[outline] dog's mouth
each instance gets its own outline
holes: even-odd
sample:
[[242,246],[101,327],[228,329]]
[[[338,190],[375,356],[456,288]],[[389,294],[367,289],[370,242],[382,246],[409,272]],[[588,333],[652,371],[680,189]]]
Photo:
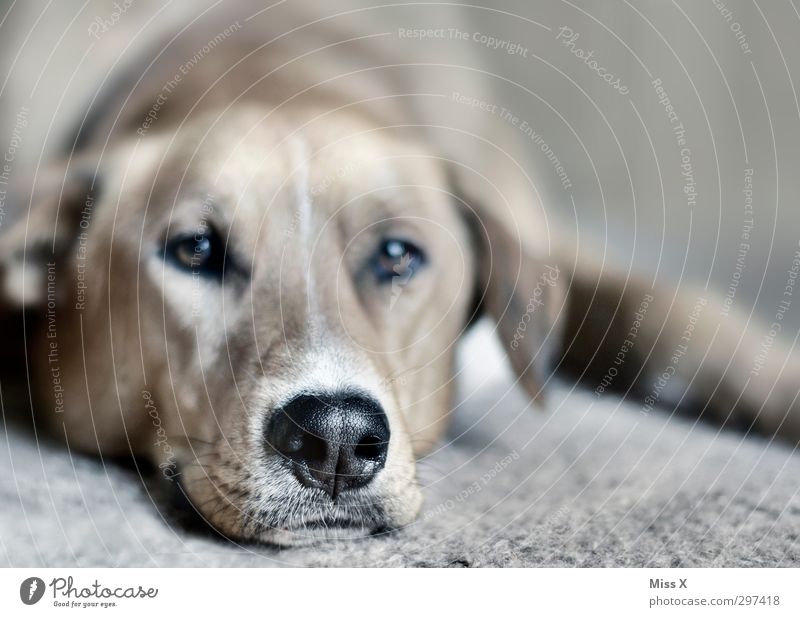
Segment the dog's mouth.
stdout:
[[292,498],[287,499],[287,507],[278,511],[271,509],[261,509],[256,506],[252,512],[243,514],[244,528],[247,535],[271,543],[286,545],[294,545],[323,540],[357,539],[371,536],[381,532],[386,532],[394,528],[379,500],[372,496],[349,500],[345,503],[310,497],[302,492],[294,495],[294,506],[302,502],[303,506],[293,507]]
[[269,543],[284,546],[301,546],[323,542],[346,540],[351,541],[385,534],[394,530],[386,525],[365,524],[362,520],[332,520],[318,519],[279,529],[271,529],[266,535]]
[[190,527],[214,532],[232,541],[253,541],[279,546],[302,546],[326,541],[355,540],[390,532],[400,526],[386,510],[386,500],[367,491],[362,494],[334,500],[318,491],[301,488],[288,478],[288,474],[273,476],[273,482],[266,483],[262,492],[244,489],[232,484],[216,482],[211,477],[192,478],[183,473],[177,473],[176,487],[181,495],[181,508]]
[[262,523],[254,525],[245,525],[245,537],[266,543],[281,546],[300,546],[327,541],[354,540],[366,538],[388,533],[394,529],[379,512],[372,512],[363,517],[353,518],[343,518],[339,516],[329,517],[305,517],[301,516],[277,526]]

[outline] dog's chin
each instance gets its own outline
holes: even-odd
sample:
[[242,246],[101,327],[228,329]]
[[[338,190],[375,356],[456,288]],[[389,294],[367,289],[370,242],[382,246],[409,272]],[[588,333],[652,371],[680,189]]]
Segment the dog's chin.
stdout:
[[281,547],[300,547],[336,541],[353,541],[372,536],[379,532],[384,533],[390,531],[386,528],[381,526],[365,526],[356,522],[343,524],[344,523],[328,524],[323,521],[310,522],[296,528],[275,529],[263,532],[257,539],[263,543]]
[[310,509],[304,514],[271,526],[260,524],[256,526],[244,525],[243,530],[247,538],[266,544],[283,547],[299,547],[328,542],[357,540],[389,533],[411,524],[416,517],[419,502],[418,493],[411,493],[410,501],[403,501],[403,508],[392,507],[393,502],[397,506],[397,500],[377,500],[373,508],[357,507],[360,511],[358,517],[340,513],[329,515],[316,509]]
[[422,494],[411,474],[402,480],[382,478],[372,485],[358,489],[334,501],[321,490],[303,488],[294,476],[277,464],[273,469],[260,465],[261,473],[242,477],[235,475],[236,467],[220,464],[203,466],[192,464],[181,466],[180,482],[187,504],[208,525],[230,540],[259,542],[282,547],[303,546],[322,542],[356,540],[403,527],[413,522],[421,506]]

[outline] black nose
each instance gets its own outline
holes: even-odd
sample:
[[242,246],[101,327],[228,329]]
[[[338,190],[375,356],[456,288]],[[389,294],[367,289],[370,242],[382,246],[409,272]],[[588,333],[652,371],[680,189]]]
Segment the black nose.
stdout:
[[385,465],[390,435],[387,418],[381,406],[370,398],[356,394],[309,394],[296,397],[276,412],[269,424],[266,436],[268,446],[285,456],[291,462],[295,475],[305,486],[320,488],[334,498],[342,492],[366,485]]

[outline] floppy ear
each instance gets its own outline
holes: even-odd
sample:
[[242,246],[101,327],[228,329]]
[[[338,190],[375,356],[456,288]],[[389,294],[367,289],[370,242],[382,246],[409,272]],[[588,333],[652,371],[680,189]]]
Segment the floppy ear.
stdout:
[[75,245],[82,215],[85,209],[89,214],[93,206],[96,182],[94,168],[84,163],[50,170],[40,174],[35,186],[27,191],[28,195],[18,190],[9,214],[17,219],[8,231],[0,236],[0,308],[17,309],[32,307],[42,304],[46,300],[48,270],[54,270],[67,255],[69,249]]
[[520,383],[534,401],[540,400],[547,376],[551,368],[551,351],[559,346],[559,337],[556,331],[557,317],[562,308],[567,283],[565,274],[556,259],[548,256],[547,239],[543,228],[547,226],[539,221],[535,203],[522,204],[518,208],[507,204],[492,205],[462,196],[460,200],[473,235],[478,279],[476,287],[475,316],[487,315],[494,320],[498,338]]

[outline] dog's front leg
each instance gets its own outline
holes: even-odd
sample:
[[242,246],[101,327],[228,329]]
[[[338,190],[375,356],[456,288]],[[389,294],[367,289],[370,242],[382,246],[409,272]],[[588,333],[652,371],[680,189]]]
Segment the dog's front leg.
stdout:
[[569,283],[559,367],[573,374],[599,397],[609,390],[634,394],[641,400],[641,413],[648,414],[658,407],[677,408],[743,429],[770,435],[776,434],[793,442],[800,442],[800,360],[794,350],[797,334],[784,329],[781,316],[770,324],[730,309],[717,294],[702,288],[654,288],[645,282],[585,269],[576,272]]

